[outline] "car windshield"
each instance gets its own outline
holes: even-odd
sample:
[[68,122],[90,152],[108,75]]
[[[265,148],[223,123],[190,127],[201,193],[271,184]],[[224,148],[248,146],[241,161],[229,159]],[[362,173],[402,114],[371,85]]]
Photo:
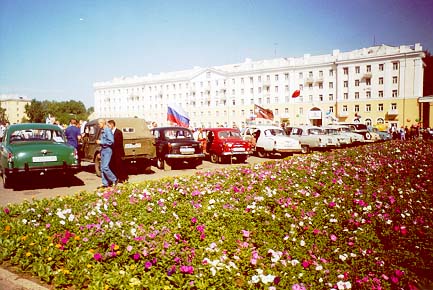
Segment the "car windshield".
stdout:
[[241,138],[241,136],[239,132],[237,131],[220,131],[218,134],[219,138],[223,139],[226,138],[231,138],[236,137]]
[[174,129],[165,130],[164,134],[167,139],[193,139],[193,136],[192,136],[190,131],[185,129],[176,129],[178,128]]
[[347,127],[339,127],[339,130],[342,132],[351,132],[349,128]]
[[326,133],[330,135],[338,135],[339,133],[337,129],[332,128],[329,128],[325,129]]
[[285,134],[284,130],[280,129],[276,129],[277,128],[273,129],[268,129],[264,131],[265,136],[280,136],[285,135]]
[[65,143],[63,132],[59,130],[51,129],[34,129],[30,129],[13,131],[10,135],[10,143],[19,142],[26,142],[45,141],[60,142]]
[[311,128],[313,129],[309,129],[308,132],[310,135],[318,135],[323,134],[323,131],[319,128]]

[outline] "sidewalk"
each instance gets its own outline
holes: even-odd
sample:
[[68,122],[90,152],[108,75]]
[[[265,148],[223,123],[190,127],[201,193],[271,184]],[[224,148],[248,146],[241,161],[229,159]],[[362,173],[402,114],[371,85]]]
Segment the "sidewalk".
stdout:
[[47,290],[48,288],[42,286],[32,281],[19,277],[18,275],[11,272],[1,267],[0,268],[0,290]]

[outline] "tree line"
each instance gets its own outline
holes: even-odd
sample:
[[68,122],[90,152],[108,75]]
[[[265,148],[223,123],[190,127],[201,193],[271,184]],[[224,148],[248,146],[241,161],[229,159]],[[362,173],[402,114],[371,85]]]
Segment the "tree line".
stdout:
[[[86,109],[85,105],[80,101],[74,101],[74,100],[58,102],[56,101],[37,101],[36,99],[32,99],[30,103],[25,105],[25,112],[26,116],[20,121],[23,123],[33,122],[38,123],[45,123],[47,117],[53,117],[62,124],[69,124],[70,119],[74,118],[78,120],[87,120],[88,116],[95,111],[93,107]],[[6,109],[0,106],[0,123],[4,123],[9,122],[8,117],[7,119]]]

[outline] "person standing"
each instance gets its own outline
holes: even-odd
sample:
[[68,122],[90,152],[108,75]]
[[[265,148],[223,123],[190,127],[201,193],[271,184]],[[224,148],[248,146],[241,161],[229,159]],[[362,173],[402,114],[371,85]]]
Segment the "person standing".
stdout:
[[109,120],[108,125],[113,133],[114,139],[114,143],[112,146],[112,155],[110,164],[110,168],[117,177],[118,178],[118,182],[122,183],[128,180],[128,176],[123,163],[123,158],[125,154],[123,142],[123,135],[122,131],[116,128],[116,124],[114,120]]
[[65,129],[65,134],[67,139],[67,143],[72,146],[76,149],[78,150],[78,143],[81,138],[81,135],[80,130],[77,126],[77,120],[75,119],[71,119],[70,122],[69,126]]
[[111,170],[109,166],[112,155],[112,150],[111,146],[113,145],[114,141],[114,136],[112,132],[108,126],[107,127],[105,119],[99,119],[98,122],[99,127],[102,131],[100,140],[96,140],[96,143],[101,146],[100,155],[101,153],[101,170],[102,184],[99,188],[103,187],[107,187],[113,184],[117,184],[117,178]]

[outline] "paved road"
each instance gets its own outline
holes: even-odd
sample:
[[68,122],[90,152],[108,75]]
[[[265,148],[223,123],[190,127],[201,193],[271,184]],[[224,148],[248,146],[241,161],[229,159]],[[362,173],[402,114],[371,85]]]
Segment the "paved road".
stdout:
[[[47,176],[40,176],[29,178],[23,178],[17,181],[17,186],[13,189],[4,189],[0,180],[0,206],[4,206],[10,203],[19,203],[25,200],[48,198],[59,196],[72,195],[77,192],[82,191],[93,191],[101,184],[101,180],[94,174],[93,164],[87,163],[82,163],[83,170],[77,174],[72,178],[66,179],[61,177]],[[160,170],[153,166],[151,172],[138,172],[133,170],[130,173],[130,182],[138,182],[148,180],[157,179],[168,176],[191,175],[198,171],[204,171],[236,165],[232,164],[216,164],[205,161],[196,169],[183,168],[168,171]],[[272,159],[266,158],[260,158],[253,156],[247,160],[246,164],[252,164]]]

